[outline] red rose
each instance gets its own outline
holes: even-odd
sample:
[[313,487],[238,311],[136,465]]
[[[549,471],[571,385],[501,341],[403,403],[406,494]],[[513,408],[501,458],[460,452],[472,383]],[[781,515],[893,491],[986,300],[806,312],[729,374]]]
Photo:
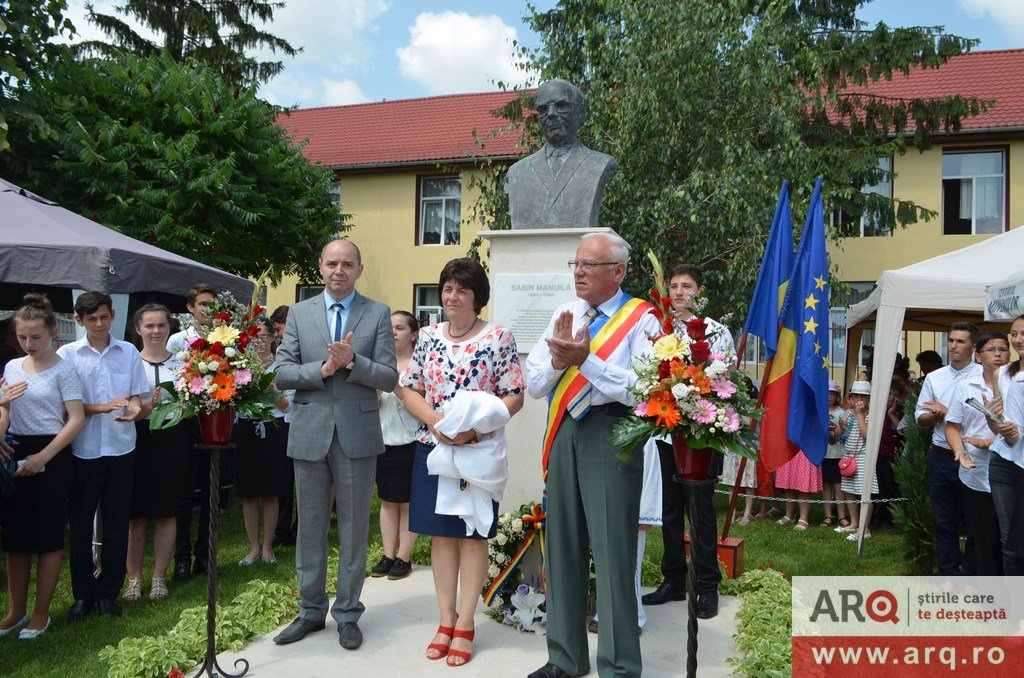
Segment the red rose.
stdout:
[[230,323],[231,319],[231,314],[224,311],[215,313],[214,318],[221,321],[226,324]]
[[706,362],[710,357],[711,350],[709,342],[705,341],[696,341],[690,345],[692,355],[695,361],[701,363]]
[[696,316],[685,322],[688,336],[691,340],[698,341],[705,339],[707,332],[707,324],[705,320]]
[[206,339],[202,337],[197,337],[192,339],[188,346],[192,349],[201,351],[207,349],[208,343]]
[[223,344],[220,342],[216,342],[208,347],[208,353],[213,356],[224,356],[225,353]]

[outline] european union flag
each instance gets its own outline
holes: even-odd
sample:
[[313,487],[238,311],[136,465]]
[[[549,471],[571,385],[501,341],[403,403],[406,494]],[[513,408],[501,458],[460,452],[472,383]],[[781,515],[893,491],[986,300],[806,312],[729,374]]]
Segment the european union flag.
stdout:
[[782,313],[783,325],[796,333],[797,337],[794,377],[791,388],[787,430],[788,439],[800,448],[811,462],[820,466],[827,449],[828,415],[829,291],[823,206],[821,192],[822,180],[820,176],[816,182]]
[[788,182],[783,181],[765,252],[749,309],[744,329],[749,334],[759,337],[765,343],[766,359],[771,359],[777,351],[779,331],[780,313],[785,295],[785,290],[793,264],[793,248],[792,225],[788,187]]

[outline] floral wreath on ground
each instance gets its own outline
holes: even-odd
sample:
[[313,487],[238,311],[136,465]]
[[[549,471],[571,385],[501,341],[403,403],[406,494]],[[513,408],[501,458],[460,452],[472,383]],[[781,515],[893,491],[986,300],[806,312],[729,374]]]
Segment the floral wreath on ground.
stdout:
[[757,446],[753,430],[744,424],[760,414],[747,390],[745,374],[733,367],[733,356],[713,352],[711,341],[716,335],[699,313],[703,306],[698,303],[694,317],[685,322],[686,334],[675,331],[675,320],[662,268],[653,253],[648,253],[654,268],[654,286],[650,292],[655,314],[662,326],[662,334],[651,336],[652,352],[634,358],[632,368],[638,379],[630,390],[638,403],[633,413],[616,424],[611,441],[620,448],[620,459],[624,461],[649,438],[659,436],[683,436],[690,447],[696,449],[712,448],[721,452],[728,451],[755,459]]
[[274,374],[266,371],[258,355],[249,345],[251,340],[261,330],[256,320],[265,309],[257,303],[259,291],[266,277],[266,272],[258,281],[248,305],[240,304],[229,291],[220,293],[209,308],[210,322],[197,327],[197,335],[176,357],[183,363],[176,380],[159,384],[164,392],[164,397],[151,416],[150,425],[155,430],[169,428],[196,414],[231,408],[249,420],[270,420],[276,395],[272,385]]
[[519,567],[520,560],[535,541],[541,550],[543,568],[543,522],[544,516],[539,504],[524,504],[515,512],[502,513],[499,518],[495,537],[489,541],[489,565],[483,593],[484,600],[488,607],[486,614],[500,623],[512,626],[521,631],[544,635],[546,624],[546,611],[544,587],[536,574],[527,575]]

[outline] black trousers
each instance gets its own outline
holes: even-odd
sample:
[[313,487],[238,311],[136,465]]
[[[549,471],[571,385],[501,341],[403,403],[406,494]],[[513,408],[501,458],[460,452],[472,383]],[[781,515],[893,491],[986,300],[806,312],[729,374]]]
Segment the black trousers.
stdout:
[[[126,455],[85,460],[75,457],[73,461],[73,475],[69,507],[70,541],[70,567],[74,598],[78,600],[97,601],[115,598],[123,585],[126,574],[126,564],[128,533],[135,469],[135,451]],[[98,509],[101,521],[101,573],[95,577],[92,549],[94,517]]]
[[[698,581],[696,587],[698,592],[703,593],[716,591],[721,580],[717,554],[717,526],[715,508],[713,504],[714,485],[690,486],[673,481],[677,472],[672,445],[658,440],[663,486],[663,519],[662,531],[664,551],[661,567],[664,580],[679,587],[685,587],[687,569],[684,543],[685,517],[689,509],[689,491],[696,489],[697,519],[695,525],[692,515],[690,522],[697,544],[696,548],[691,547]],[[723,460],[722,454],[716,452],[709,475],[720,476]]]
[[[895,478],[893,465],[895,458],[879,455],[877,459],[876,475],[880,491],[878,497],[882,499],[894,499],[900,497],[900,490]],[[890,503],[881,503],[876,505],[872,518],[872,527],[878,528],[887,527],[892,527],[894,523],[892,513],[890,509]]]
[[[210,453],[205,450],[198,450],[193,447],[188,454],[188,465],[177,518],[174,558],[176,563],[189,563],[194,553],[196,560],[203,562],[208,561],[209,519],[209,485]],[[197,535],[193,551],[191,536],[193,517],[193,508],[197,499],[197,492],[199,504]],[[193,443],[199,443],[198,422],[194,419],[184,424],[193,430]]]
[[991,493],[981,492],[965,487],[966,516],[971,527],[974,539],[974,554],[978,576],[1003,576],[1003,558],[996,507]]

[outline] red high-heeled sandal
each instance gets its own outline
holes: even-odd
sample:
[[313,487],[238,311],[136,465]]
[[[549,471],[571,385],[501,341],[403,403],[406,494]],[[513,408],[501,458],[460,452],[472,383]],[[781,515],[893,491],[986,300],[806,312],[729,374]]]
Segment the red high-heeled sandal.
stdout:
[[441,634],[449,636],[450,640],[446,643],[430,643],[427,647],[428,652],[433,649],[440,653],[436,656],[427,655],[427,658],[431,660],[438,660],[448,655],[449,651],[449,647],[451,643],[451,639],[454,637],[455,631],[454,627],[446,627],[440,624],[437,630],[437,634]]
[[[462,666],[469,663],[472,655],[472,650],[464,651],[453,649],[449,649],[446,662],[448,666]],[[466,630],[454,629],[453,641],[456,638],[462,638],[472,643],[475,635],[475,629]],[[453,658],[463,659],[461,663],[452,662]]]

